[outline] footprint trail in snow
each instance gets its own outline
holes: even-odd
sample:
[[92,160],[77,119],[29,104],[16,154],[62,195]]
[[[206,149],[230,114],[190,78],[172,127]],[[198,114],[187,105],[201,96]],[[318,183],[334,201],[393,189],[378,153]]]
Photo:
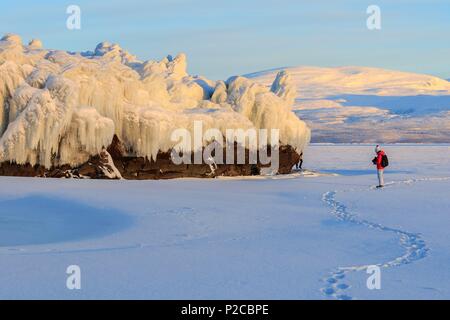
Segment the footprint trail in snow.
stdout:
[[[332,209],[332,213],[338,220],[355,224],[384,232],[390,232],[396,234],[399,238],[399,244],[404,250],[404,254],[392,260],[385,262],[367,265],[340,267],[330,272],[328,276],[323,279],[325,285],[321,290],[324,295],[328,298],[343,300],[351,300],[355,298],[346,293],[350,286],[346,281],[346,277],[349,273],[367,270],[368,267],[375,265],[384,268],[394,267],[409,264],[426,257],[429,251],[424,240],[422,239],[420,234],[411,233],[398,229],[389,227],[363,219],[358,218],[358,216],[350,212],[347,207],[336,199],[336,195],[339,191],[330,191],[323,194],[322,200]],[[440,178],[428,178],[412,179],[390,183],[387,187],[395,185],[404,184],[409,185],[417,182],[432,181],[439,181],[450,180],[450,177],[442,177]],[[341,193],[358,191],[355,189],[340,191]],[[372,191],[374,188],[370,188]]]

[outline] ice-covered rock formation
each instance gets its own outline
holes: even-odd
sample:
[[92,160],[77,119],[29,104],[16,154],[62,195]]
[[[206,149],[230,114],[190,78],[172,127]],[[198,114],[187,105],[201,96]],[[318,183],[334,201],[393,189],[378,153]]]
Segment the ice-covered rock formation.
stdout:
[[225,134],[225,129],[272,128],[280,129],[280,145],[289,146],[298,153],[303,150],[310,138],[309,128],[290,111],[296,88],[291,84],[288,73],[281,72],[270,89],[242,77],[233,77],[226,81],[214,81],[188,75],[186,57],[183,53],[173,58],[169,56],[161,61],[141,61],[116,44],[102,42],[92,51],[77,53],[44,49],[40,40],[34,39],[25,46],[18,35],[5,35],[0,42],[0,163],[11,163],[49,168],[66,166],[75,167],[85,164],[91,157],[97,156],[110,145],[115,136],[123,146],[123,157],[140,157],[156,161],[159,153],[168,153],[177,143],[171,140],[171,133],[178,128],[193,130],[193,121],[202,120],[204,129],[217,128]]

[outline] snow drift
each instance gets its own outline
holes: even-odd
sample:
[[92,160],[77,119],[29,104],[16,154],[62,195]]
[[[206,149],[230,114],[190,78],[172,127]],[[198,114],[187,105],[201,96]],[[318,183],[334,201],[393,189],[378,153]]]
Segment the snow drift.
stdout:
[[192,130],[194,120],[202,120],[204,129],[217,128],[225,134],[225,129],[276,128],[280,130],[280,145],[290,146],[299,154],[310,140],[310,129],[290,110],[296,94],[287,72],[280,72],[270,88],[241,77],[233,77],[225,81],[213,81],[187,73],[186,55],[180,54],[174,58],[169,56],[160,61],[140,61],[116,44],[102,42],[92,51],[78,53],[44,49],[40,40],[33,40],[25,46],[18,35],[5,35],[0,42],[0,162],[10,162],[18,164],[40,165],[46,168],[65,165],[75,166],[85,163],[92,156],[99,154],[110,145],[115,135],[122,143],[128,157],[144,157],[155,160],[160,152],[168,152],[176,144],[170,139],[172,131],[178,128]]

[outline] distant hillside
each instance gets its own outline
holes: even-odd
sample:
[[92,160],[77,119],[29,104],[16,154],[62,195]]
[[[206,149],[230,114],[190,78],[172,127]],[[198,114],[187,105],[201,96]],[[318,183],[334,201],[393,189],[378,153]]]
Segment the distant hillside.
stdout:
[[280,69],[286,69],[290,74],[297,90],[297,97],[294,106],[296,114],[308,123],[313,130],[312,142],[450,142],[450,82],[433,76],[366,67],[341,67],[337,68],[303,67],[297,67],[276,69],[244,75],[265,85],[270,85],[270,81]]

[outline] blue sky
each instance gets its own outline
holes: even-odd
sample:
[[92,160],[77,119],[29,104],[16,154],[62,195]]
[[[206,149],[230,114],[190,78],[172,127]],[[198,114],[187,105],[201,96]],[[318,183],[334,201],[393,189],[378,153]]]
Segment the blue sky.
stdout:
[[[353,65],[379,67],[431,74],[450,79],[450,0],[314,0],[229,0],[225,1],[211,0],[122,0],[24,1],[17,0],[0,4],[0,33],[19,33],[25,41],[35,37],[42,40],[45,47],[78,51],[92,50],[96,44],[104,40],[117,43],[142,59],[160,59],[168,54],[187,53],[190,73],[205,75],[214,79],[279,67],[300,65],[331,66]],[[366,8],[374,3],[382,9],[382,31],[369,31],[366,27]],[[67,30],[66,25],[66,7],[71,4],[79,5],[82,11],[82,30]]]

